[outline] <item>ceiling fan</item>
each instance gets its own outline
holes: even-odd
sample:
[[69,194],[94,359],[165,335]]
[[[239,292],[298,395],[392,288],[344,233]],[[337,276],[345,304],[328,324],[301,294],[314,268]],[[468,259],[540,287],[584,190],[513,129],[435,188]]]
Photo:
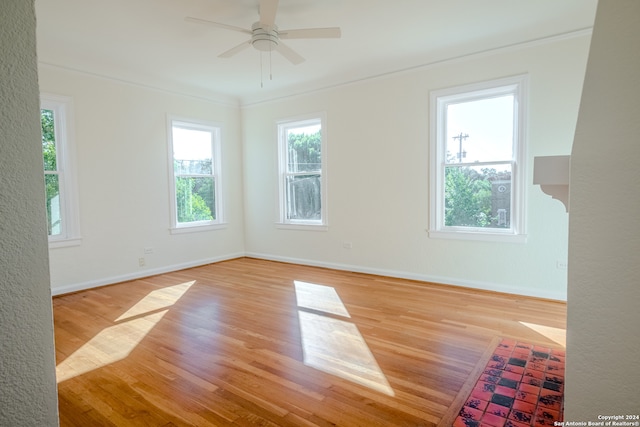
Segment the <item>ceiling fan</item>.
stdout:
[[265,52],[277,51],[294,65],[303,62],[304,58],[281,41],[284,39],[304,39],[341,38],[341,31],[339,27],[280,30],[275,23],[275,19],[278,6],[278,0],[259,0],[259,20],[248,29],[192,17],[186,17],[184,21],[200,24],[241,32],[251,36],[248,40],[218,55],[221,58],[229,58],[251,46],[260,51]]

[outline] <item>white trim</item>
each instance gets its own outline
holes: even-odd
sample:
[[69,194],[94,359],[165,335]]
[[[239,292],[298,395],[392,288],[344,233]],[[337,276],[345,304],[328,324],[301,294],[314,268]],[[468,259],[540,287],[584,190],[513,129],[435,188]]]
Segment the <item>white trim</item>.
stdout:
[[245,257],[275,261],[287,263],[319,267],[374,275],[386,277],[397,278],[468,288],[501,293],[547,299],[565,302],[567,301],[567,296],[566,291],[562,292],[557,292],[523,289],[516,286],[462,279],[452,277],[418,274],[395,270],[373,268],[347,264],[318,261],[313,260],[251,252],[245,252]]
[[228,227],[228,223],[221,223],[211,224],[207,221],[204,221],[205,224],[199,225],[195,223],[191,225],[179,227],[173,227],[169,229],[171,234],[182,234],[189,233],[202,232],[214,230],[224,229]]
[[55,287],[50,288],[53,296],[65,294],[94,288],[148,277],[206,265],[223,261],[244,257],[244,253],[233,253],[225,255],[177,264],[167,266],[158,268],[141,270],[137,272],[116,276],[107,277],[100,279]]
[[591,36],[593,31],[593,27],[588,27],[574,31],[522,42],[500,46],[477,52],[473,52],[418,65],[351,80],[345,82],[330,84],[313,89],[301,90],[293,93],[276,95],[265,99],[256,99],[258,95],[249,95],[240,100],[240,109],[249,108],[279,102],[285,100],[289,100],[314,94],[326,92],[334,89],[356,85],[416,72],[433,69],[438,67],[458,64],[473,60],[480,59],[500,54],[512,52],[536,47],[581,37]]
[[321,231],[323,232],[328,231],[329,227],[325,224],[314,224],[308,223],[310,224],[296,223],[279,223],[279,222],[275,224],[276,228],[281,229],[296,230],[317,231]]
[[[429,236],[435,238],[445,238],[515,242],[522,243],[526,242],[527,225],[526,221],[527,199],[526,188],[527,141],[526,143],[528,116],[528,74],[520,75],[430,91],[430,141],[430,199]],[[444,225],[444,197],[445,149],[443,143],[446,124],[445,105],[461,101],[483,98],[502,94],[515,94],[515,113],[514,118],[513,165],[511,173],[512,186],[511,219],[511,230],[506,230],[491,228],[484,229],[478,228],[448,227]]]
[[396,270],[372,268],[349,264],[327,262],[298,258],[280,256],[254,252],[239,252],[226,255],[152,269],[146,269],[138,272],[61,286],[52,288],[52,295],[55,296],[118,283],[139,279],[155,275],[168,273],[234,259],[246,257],[295,264],[368,274],[386,277],[412,280],[495,292],[561,301],[567,302],[567,292],[534,291],[509,285],[497,285],[493,283],[469,280],[443,276],[427,275]]
[[449,65],[509,52],[526,49],[580,37],[591,36],[593,31],[593,27],[587,27],[578,30],[512,44],[500,46],[477,52],[473,52],[401,69],[363,77],[340,83],[329,84],[314,89],[302,90],[287,94],[277,94],[265,99],[255,99],[258,95],[251,94],[243,97],[234,97],[212,92],[210,96],[205,96],[201,90],[199,95],[195,95],[184,90],[170,90],[165,87],[158,87],[130,80],[123,79],[42,61],[38,61],[38,68],[46,67],[102,79],[158,92],[185,97],[208,102],[218,105],[245,108],[267,104],[323,92],[338,88],[365,83],[398,75],[402,75],[416,71],[432,69],[436,67]]
[[487,241],[491,242],[526,243],[527,239],[527,234],[502,233],[489,233],[481,231],[464,231],[460,230],[452,231],[441,231],[427,230],[429,237],[434,238],[462,240]]
[[49,249],[62,248],[67,247],[80,246],[82,243],[82,239],[83,238],[79,237],[77,238],[61,240],[50,240],[49,243]]
[[60,190],[60,204],[62,213],[61,234],[53,236],[48,236],[49,249],[81,245],[79,202],[77,179],[75,134],[74,105],[71,97],[47,93],[40,93],[40,109],[52,110],[54,114],[54,126],[56,149],[56,156]]
[[[196,95],[183,90],[168,89],[165,87],[160,87],[106,75],[98,73],[81,70],[76,68],[39,61],[38,68],[47,68],[61,70],[68,72],[105,80],[134,87],[175,96],[179,96],[209,103],[216,105],[227,107],[239,107],[240,103],[238,98],[217,93],[210,92],[211,96],[203,96],[202,90],[199,91],[201,95]],[[199,88],[192,88],[196,90]]]
[[339,83],[327,84],[317,88],[302,90],[286,94],[274,94],[265,99],[256,99],[264,93],[234,97],[212,92],[207,96],[201,91],[196,95],[186,90],[176,89],[168,89],[121,78],[114,77],[42,61],[38,61],[38,67],[56,69],[101,79],[153,91],[190,98],[207,102],[217,105],[241,108],[248,108],[324,92],[338,88],[346,87],[414,72],[468,61],[505,53],[526,49],[581,37],[592,36],[593,27],[587,27],[577,30],[522,42],[500,46],[477,52],[473,52],[400,69],[363,77]]
[[[325,112],[318,112],[282,119],[276,121],[276,125],[278,178],[278,200],[277,211],[278,215],[277,228],[296,230],[303,230],[326,231],[328,227],[328,176],[327,172],[328,156],[327,142],[328,138],[327,121],[327,116]],[[290,220],[286,219],[286,190],[285,175],[287,172],[287,155],[284,138],[284,133],[290,124],[296,127],[303,127],[307,125],[315,125],[320,123],[321,133],[321,170],[320,174],[321,186],[321,219],[308,221],[302,220]]]
[[[188,118],[167,114],[168,168],[169,183],[170,221],[171,221],[169,229],[171,234],[188,233],[225,228],[224,213],[222,174],[222,126],[220,123]],[[212,138],[211,143],[212,162],[214,189],[213,187],[215,204],[213,212],[215,219],[208,221],[199,221],[187,223],[178,223],[177,213],[173,146],[173,130],[174,126],[206,131],[211,133]]]

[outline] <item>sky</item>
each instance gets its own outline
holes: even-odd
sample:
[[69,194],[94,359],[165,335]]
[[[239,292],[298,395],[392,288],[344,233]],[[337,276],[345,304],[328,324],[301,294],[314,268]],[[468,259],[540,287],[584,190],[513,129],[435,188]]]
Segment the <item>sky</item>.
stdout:
[[460,150],[459,140],[452,137],[462,134],[469,137],[463,139],[462,150],[467,152],[462,161],[466,163],[502,160],[508,160],[512,159],[513,141],[513,95],[508,95],[493,98],[448,105],[447,114],[447,151],[452,155],[456,156]]
[[179,160],[200,160],[212,158],[212,147],[211,140],[212,136],[210,131],[189,129],[173,126],[173,145],[174,159]]

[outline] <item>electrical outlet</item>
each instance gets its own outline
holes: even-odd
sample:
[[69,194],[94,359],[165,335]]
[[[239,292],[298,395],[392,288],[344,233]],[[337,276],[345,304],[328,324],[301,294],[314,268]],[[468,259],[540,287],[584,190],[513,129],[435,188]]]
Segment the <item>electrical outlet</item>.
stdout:
[[138,259],[139,265],[141,267],[145,266],[145,257],[144,259],[143,257]]
[[352,242],[348,241],[344,241],[342,244],[342,247],[345,249],[352,249]]

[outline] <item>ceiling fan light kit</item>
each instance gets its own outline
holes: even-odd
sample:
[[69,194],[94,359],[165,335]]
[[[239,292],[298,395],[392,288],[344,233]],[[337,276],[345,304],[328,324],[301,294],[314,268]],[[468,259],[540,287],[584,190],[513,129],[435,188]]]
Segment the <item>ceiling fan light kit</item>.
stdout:
[[268,51],[275,50],[278,45],[279,39],[278,31],[276,26],[271,28],[263,26],[260,22],[257,22],[252,25],[252,32],[251,43],[254,48],[258,50],[263,52]]

